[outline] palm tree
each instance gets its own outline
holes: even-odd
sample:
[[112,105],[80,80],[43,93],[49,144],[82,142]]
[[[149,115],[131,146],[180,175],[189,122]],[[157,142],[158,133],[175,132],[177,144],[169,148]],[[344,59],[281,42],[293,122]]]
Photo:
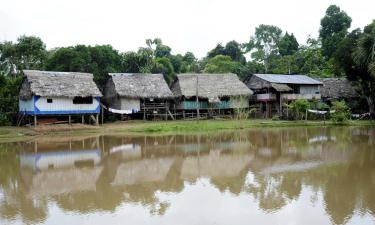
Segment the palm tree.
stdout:
[[356,49],[355,49],[353,54],[355,63],[360,67],[361,67],[367,70],[370,75],[374,78],[375,78],[375,19],[372,23],[366,26],[363,33],[359,39],[357,45]]

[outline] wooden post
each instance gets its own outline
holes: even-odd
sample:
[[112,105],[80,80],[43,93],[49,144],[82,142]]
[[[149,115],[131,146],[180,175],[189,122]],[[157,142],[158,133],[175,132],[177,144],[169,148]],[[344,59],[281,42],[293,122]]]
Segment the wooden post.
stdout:
[[37,125],[37,115],[34,115],[34,126],[36,129]]
[[102,109],[101,114],[101,122],[103,126],[104,123],[104,109],[105,108],[101,107],[101,111]]
[[185,120],[185,109],[183,109],[183,120]]
[[199,97],[198,93],[199,83],[198,73],[196,76],[196,96],[197,110],[197,120],[199,120],[199,116],[200,112],[199,111],[199,100],[198,95]]
[[145,101],[143,98],[143,120],[146,120],[146,112],[145,109],[146,111],[145,107],[146,109],[145,105]]
[[71,115],[68,116],[69,125],[71,125]]
[[96,114],[96,126],[100,125],[99,124],[99,114]]
[[85,120],[84,115],[81,116],[82,120],[82,124],[86,123],[85,122]]
[[168,118],[168,108],[166,100],[165,102],[165,119],[167,122]]

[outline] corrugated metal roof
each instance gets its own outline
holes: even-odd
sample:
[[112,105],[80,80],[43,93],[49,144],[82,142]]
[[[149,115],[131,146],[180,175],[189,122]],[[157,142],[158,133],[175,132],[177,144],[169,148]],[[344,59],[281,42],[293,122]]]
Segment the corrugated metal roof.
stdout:
[[305,75],[292,75],[272,74],[254,74],[254,76],[256,76],[262,79],[272,83],[289,84],[321,84],[323,83],[319,81]]

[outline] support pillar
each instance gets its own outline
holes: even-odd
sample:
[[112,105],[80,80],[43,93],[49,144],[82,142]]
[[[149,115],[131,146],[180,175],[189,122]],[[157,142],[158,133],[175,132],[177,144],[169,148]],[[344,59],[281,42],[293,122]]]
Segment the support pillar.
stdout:
[[99,114],[96,114],[96,126],[100,125],[99,124]]
[[85,122],[85,119],[83,114],[81,117],[82,117],[82,124],[86,123]]
[[37,115],[34,115],[34,126],[36,129],[37,125]]
[[71,125],[71,115],[68,116],[69,125]]

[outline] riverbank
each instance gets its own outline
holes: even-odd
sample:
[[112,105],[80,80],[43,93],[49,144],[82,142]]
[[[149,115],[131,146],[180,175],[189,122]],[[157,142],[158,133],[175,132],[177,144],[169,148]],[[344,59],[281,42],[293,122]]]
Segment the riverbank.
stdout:
[[[202,121],[133,121],[109,123],[105,124],[102,126],[94,126],[78,124],[68,125],[50,125],[38,126],[37,128],[19,127],[0,127],[0,142],[6,142],[26,140],[39,136],[54,136],[59,135],[63,136],[92,135],[114,134],[131,135],[162,135],[179,133],[212,132],[223,130],[233,130],[240,129],[263,128],[282,127],[321,126],[335,126],[336,124],[330,121],[291,121],[255,120],[204,120]],[[375,125],[375,122],[371,121],[349,121],[345,124],[339,124],[342,126],[368,126]]]

